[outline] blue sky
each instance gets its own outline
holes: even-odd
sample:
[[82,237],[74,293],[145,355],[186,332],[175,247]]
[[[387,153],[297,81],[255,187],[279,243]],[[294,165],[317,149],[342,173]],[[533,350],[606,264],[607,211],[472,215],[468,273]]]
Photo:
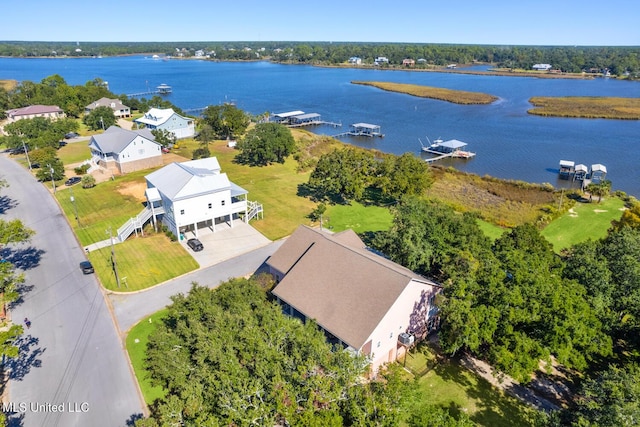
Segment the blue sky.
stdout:
[[225,0],[166,0],[93,2],[84,0],[21,0],[7,3],[3,8],[0,40],[77,41],[329,41],[485,44],[516,45],[583,45],[640,46],[640,0],[613,0],[592,2],[583,0],[409,0],[402,1],[356,0],[287,1]]

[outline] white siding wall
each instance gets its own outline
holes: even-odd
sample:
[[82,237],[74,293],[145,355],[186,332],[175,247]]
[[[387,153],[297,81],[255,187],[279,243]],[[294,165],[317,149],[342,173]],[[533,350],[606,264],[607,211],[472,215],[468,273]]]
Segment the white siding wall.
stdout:
[[184,138],[191,137],[195,134],[195,130],[194,123],[192,119],[184,118],[174,113],[165,123],[157,127],[160,129],[164,129],[173,133],[179,139]]
[[[230,190],[225,190],[216,193],[204,195],[199,197],[183,200],[176,201],[174,204],[174,213],[177,226],[180,227],[228,215],[231,213],[231,195]],[[211,208],[208,207],[211,203]]]
[[158,156],[162,156],[161,147],[159,144],[152,142],[141,136],[137,136],[120,154],[117,159],[120,163],[124,163],[148,158]]

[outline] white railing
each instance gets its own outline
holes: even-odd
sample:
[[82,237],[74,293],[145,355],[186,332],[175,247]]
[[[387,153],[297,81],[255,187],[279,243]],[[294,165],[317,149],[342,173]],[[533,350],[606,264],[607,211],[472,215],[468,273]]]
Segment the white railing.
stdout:
[[143,211],[138,214],[135,218],[131,218],[122,226],[117,230],[117,237],[119,242],[123,242],[135,231],[139,229],[141,230],[144,225],[152,216],[151,209],[146,207]]
[[247,214],[245,217],[245,221],[247,224],[250,220],[259,215],[260,215],[261,218],[263,215],[263,207],[261,203],[251,201],[247,201],[248,208],[247,210]]

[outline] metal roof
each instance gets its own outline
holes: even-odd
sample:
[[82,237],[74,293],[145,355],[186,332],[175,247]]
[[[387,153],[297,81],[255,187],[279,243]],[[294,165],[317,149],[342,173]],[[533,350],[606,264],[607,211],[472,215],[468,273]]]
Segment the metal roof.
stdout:
[[122,152],[136,137],[140,136],[155,144],[161,145],[155,141],[155,138],[148,129],[143,129],[134,131],[121,128],[117,126],[111,126],[101,134],[93,135],[90,140],[89,147],[102,153],[106,154],[113,153],[118,154]]
[[274,114],[275,117],[283,118],[287,118],[292,116],[296,116],[300,115],[305,114],[304,111],[297,110],[295,111],[287,112]]
[[458,140],[454,139],[439,143],[440,146],[448,148],[455,149],[461,148],[467,146],[468,144]]
[[377,129],[381,127],[379,125],[364,123],[357,123],[350,125],[353,127],[360,128]]
[[320,117],[320,114],[316,113],[306,113],[308,114],[304,114],[293,116],[293,118],[300,120],[301,120]]

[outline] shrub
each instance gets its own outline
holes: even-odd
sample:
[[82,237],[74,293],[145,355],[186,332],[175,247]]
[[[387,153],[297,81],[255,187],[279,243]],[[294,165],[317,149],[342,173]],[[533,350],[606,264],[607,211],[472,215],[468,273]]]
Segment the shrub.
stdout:
[[90,165],[88,164],[84,164],[80,166],[74,168],[74,171],[76,175],[85,175],[88,171],[90,167]]

